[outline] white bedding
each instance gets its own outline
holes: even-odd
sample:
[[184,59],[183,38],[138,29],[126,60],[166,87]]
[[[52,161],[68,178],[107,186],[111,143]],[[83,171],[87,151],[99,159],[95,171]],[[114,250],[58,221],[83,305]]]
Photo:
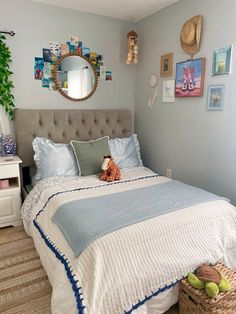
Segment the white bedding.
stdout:
[[[78,193],[61,193],[50,202],[47,209],[40,216],[40,223],[47,235],[67,257],[82,287],[86,314],[118,314],[131,309],[133,299],[137,300],[145,298],[144,289],[148,296],[166,284],[171,284],[196,268],[202,263],[215,263],[220,260],[236,269],[236,208],[223,200],[211,202],[188,208],[139,223],[119,230],[94,241],[80,256],[76,257],[57,226],[53,224],[50,219],[59,205],[65,202],[78,198]],[[35,245],[53,288],[52,303],[52,312],[56,314],[78,313],[72,289],[63,265],[46,245],[33,223],[33,219],[43,207],[50,196],[61,191],[101,184],[95,176],[80,178],[51,178],[38,183],[26,200],[22,209],[22,215],[26,231],[33,237]],[[135,314],[161,314],[178,300],[178,284],[171,288],[150,299],[137,309],[131,312]],[[123,173],[123,180],[142,177],[153,173],[146,168],[141,167]],[[103,194],[141,187],[143,181],[138,181],[104,189]],[[126,276],[135,287],[130,287],[131,295],[123,290],[122,283]],[[99,191],[91,191],[80,194],[79,197],[91,197],[101,195]],[[159,177],[154,181],[160,183],[169,180],[163,177]],[[153,181],[146,181],[146,185],[152,185]],[[126,305],[125,309],[121,307],[121,303]],[[106,291],[110,298],[105,297]],[[157,263],[151,262],[156,259]],[[139,288],[141,282],[143,286]]]

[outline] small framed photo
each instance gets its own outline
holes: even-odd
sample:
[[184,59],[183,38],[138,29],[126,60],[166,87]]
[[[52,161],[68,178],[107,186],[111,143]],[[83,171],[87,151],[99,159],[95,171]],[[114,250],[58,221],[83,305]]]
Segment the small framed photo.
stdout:
[[231,73],[231,68],[232,50],[233,46],[231,44],[231,46],[220,48],[214,49],[213,51],[212,70],[212,74],[213,76],[220,75],[226,75]]
[[162,101],[165,102],[175,102],[175,80],[165,80],[167,81],[163,81],[163,86]]
[[208,97],[207,106],[207,110],[223,110],[224,96],[224,92],[225,86],[223,85],[216,85],[214,86],[209,86],[208,89]]
[[167,77],[172,75],[173,61],[173,53],[169,53],[161,56],[160,69],[160,76],[163,77]]

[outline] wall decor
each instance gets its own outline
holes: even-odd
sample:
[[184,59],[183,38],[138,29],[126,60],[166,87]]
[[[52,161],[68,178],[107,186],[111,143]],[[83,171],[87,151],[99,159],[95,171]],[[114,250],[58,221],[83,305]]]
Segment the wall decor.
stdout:
[[152,89],[154,89],[153,95],[150,95],[149,98],[148,103],[148,107],[151,109],[153,106],[157,98],[157,90],[158,78],[156,74],[152,74],[149,79],[149,84]]
[[[57,61],[53,70],[53,79],[56,88],[62,96],[70,100],[75,101],[82,101],[87,99],[91,97],[94,93],[97,87],[98,78],[94,64],[85,57],[82,56],[78,51],[74,51],[60,57],[58,61]],[[46,87],[50,87],[50,83],[49,79],[44,79],[43,77],[42,84]],[[111,79],[111,71],[110,73],[110,81]]]
[[203,96],[204,85],[205,65],[205,58],[200,58],[198,59],[190,60],[182,62],[177,63],[176,66],[176,76],[175,93],[175,97],[198,97]]
[[[87,99],[95,92],[91,93],[92,88],[77,88],[77,92],[71,91],[71,94],[69,90],[71,87],[72,75],[78,86],[79,78],[83,79],[83,85],[86,79],[89,83],[89,76],[85,75],[85,72],[90,75],[91,79],[92,87],[97,87],[97,77],[98,77],[107,81],[112,81],[112,73],[104,64],[104,59],[102,54],[90,50],[90,48],[83,46],[83,42],[79,40],[79,36],[73,36],[71,35],[66,43],[61,43],[53,41],[49,43],[49,48],[42,48],[42,57],[35,57],[34,72],[34,77],[36,80],[40,80],[43,88],[47,88],[51,91],[55,91],[60,89],[61,94],[70,100],[79,101]],[[69,68],[70,73],[62,73],[62,69],[64,56],[70,57],[77,56],[75,59],[71,58],[67,59],[67,63],[71,63],[63,66],[67,68],[66,72]],[[79,71],[82,69],[78,69],[79,64],[83,65],[82,71],[84,75],[76,74],[75,71]],[[76,68],[72,69],[72,62]],[[85,90],[87,90],[87,95],[83,94]],[[69,96],[70,95],[76,95],[76,98]],[[70,79],[70,83],[66,80]],[[81,59],[77,58],[81,56]],[[56,77],[58,81],[55,81]]]
[[224,94],[225,86],[223,85],[217,85],[213,86],[209,86],[208,89],[208,94],[207,109],[210,110],[223,110]]
[[128,52],[126,60],[126,64],[137,64],[138,62],[138,48],[137,41],[138,35],[135,31],[131,31],[127,34],[128,42]]
[[106,73],[106,80],[108,81],[112,81],[112,72],[109,70],[107,70]]
[[172,76],[173,60],[173,53],[169,53],[161,56],[160,67],[160,75],[161,77],[165,77]]
[[162,101],[165,102],[175,102],[175,80],[165,80],[167,81],[163,81],[163,86]]
[[231,44],[230,46],[221,48],[218,48],[213,50],[212,69],[212,74],[213,76],[218,75],[225,75],[230,74],[231,70],[232,49],[233,46]]
[[193,58],[193,56],[199,52],[200,48],[201,37],[202,27],[202,21],[203,19],[201,15],[197,15],[186,21],[182,27],[180,37],[180,41],[182,49],[189,55]]

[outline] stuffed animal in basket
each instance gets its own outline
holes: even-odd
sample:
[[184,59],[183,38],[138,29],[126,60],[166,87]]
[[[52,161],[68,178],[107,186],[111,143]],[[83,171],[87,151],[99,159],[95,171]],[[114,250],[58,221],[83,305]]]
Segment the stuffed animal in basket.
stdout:
[[116,180],[120,180],[121,179],[121,175],[119,167],[116,164],[110,155],[106,155],[108,156],[104,156],[104,158],[102,166],[102,173],[99,175],[99,179],[103,181],[111,182]]
[[218,272],[218,270],[211,266],[206,265],[202,265],[196,270],[196,274],[192,273],[189,273],[187,278],[190,285],[197,289],[205,289],[208,296],[212,298],[214,298],[221,292],[226,292],[230,290],[231,288],[229,281]]

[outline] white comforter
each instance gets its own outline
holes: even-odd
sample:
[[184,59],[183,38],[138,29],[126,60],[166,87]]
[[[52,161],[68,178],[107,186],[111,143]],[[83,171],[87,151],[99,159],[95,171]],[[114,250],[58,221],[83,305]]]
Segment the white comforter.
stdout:
[[[47,202],[51,195],[62,191],[75,189],[79,187],[94,186],[102,183],[94,176],[82,178],[73,178],[47,179],[37,185],[28,197],[22,209],[22,214],[26,231],[32,236],[53,288],[52,303],[52,312],[56,314],[78,313],[77,305],[72,288],[65,271],[64,266],[46,244],[33,223],[34,218],[44,208],[38,217],[38,221],[46,237],[61,254],[66,257],[81,290],[85,308],[84,312],[90,314],[120,314],[125,312],[137,314],[161,314],[177,301],[178,286],[171,286],[203,263],[215,263],[220,260],[236,269],[236,209],[226,201],[215,201],[184,209],[148,220],[119,230],[98,239],[88,246],[79,257],[76,257],[58,227],[51,222],[51,218],[59,205],[74,199],[91,197],[138,188],[144,184],[143,180],[107,187],[104,182],[104,189],[64,193],[60,193]],[[145,168],[138,168],[123,173],[123,180],[142,177],[153,173]],[[145,186],[164,182],[169,179],[162,177],[145,180]],[[155,293],[167,285],[172,288],[164,289],[156,297]],[[131,310],[135,304],[135,310]]]

